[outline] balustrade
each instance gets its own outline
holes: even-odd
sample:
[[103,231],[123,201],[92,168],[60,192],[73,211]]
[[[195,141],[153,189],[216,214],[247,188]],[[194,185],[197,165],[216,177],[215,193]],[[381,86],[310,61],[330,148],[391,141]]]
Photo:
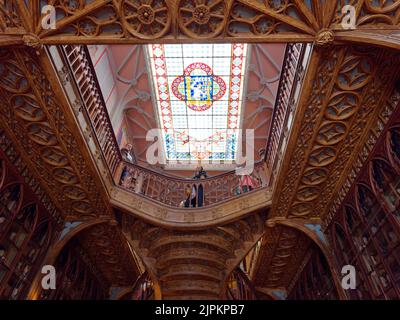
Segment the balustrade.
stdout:
[[[310,45],[297,43],[288,45],[284,64],[282,72],[276,104],[274,110],[273,120],[271,125],[270,134],[267,146],[266,160],[267,166],[272,174],[279,165],[279,161],[282,157],[278,154],[284,150],[286,143],[287,133],[290,130],[293,119],[294,106],[299,95],[302,82],[301,80],[306,67],[310,50]],[[271,181],[273,178],[271,175]]]
[[194,204],[191,200],[192,191],[196,190],[197,198],[202,197],[204,206],[210,205],[231,199],[247,192],[250,192],[267,186],[267,178],[264,169],[263,162],[256,164],[252,173],[248,176],[240,176],[234,171],[208,178],[196,180],[192,179],[185,179],[168,176],[156,172],[130,163],[124,163],[119,185],[124,188],[146,197],[157,201],[172,207],[184,207],[186,199],[190,207],[198,207],[198,203]]
[[63,49],[64,56],[70,70],[80,93],[84,106],[82,110],[88,119],[96,135],[100,148],[112,174],[114,174],[121,159],[121,155],[107,110],[105,102],[103,98],[90,56],[86,46],[77,46],[65,45]]
[[229,300],[257,300],[257,296],[255,288],[253,284],[246,273],[238,266],[232,273],[228,281],[227,296]]
[[147,271],[143,272],[136,281],[133,287],[133,290],[125,294],[121,297],[120,296],[119,300],[152,300],[154,297],[154,292],[153,283]]

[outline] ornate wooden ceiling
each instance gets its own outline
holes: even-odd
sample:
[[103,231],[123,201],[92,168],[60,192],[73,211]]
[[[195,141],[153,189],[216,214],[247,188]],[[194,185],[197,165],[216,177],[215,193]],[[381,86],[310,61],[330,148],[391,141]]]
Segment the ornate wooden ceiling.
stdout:
[[[49,44],[129,43],[215,41],[234,42],[312,42],[316,44],[304,80],[301,97],[295,102],[294,123],[293,129],[287,133],[289,143],[284,151],[282,164],[275,181],[271,217],[286,219],[301,219],[322,224],[337,203],[338,194],[346,193],[345,181],[352,175],[360,153],[369,143],[370,133],[378,131],[391,112],[399,72],[400,28],[400,1],[341,0],[311,1],[288,0],[268,1],[233,0],[174,1],[153,0],[151,5],[146,1],[109,0],[86,2],[47,1],[57,9],[56,29],[42,30],[40,8],[44,1],[34,0],[28,2],[4,0],[0,3],[0,54],[0,96],[2,102],[0,124],[51,200],[66,220],[93,220],[101,218],[108,220],[113,218],[108,194],[77,126],[72,109],[68,104],[51,63],[41,46]],[[181,279],[188,279],[191,270],[171,266],[171,260],[182,259],[182,264],[191,264],[199,258],[190,255],[194,247],[180,248],[177,254],[157,256],[157,246],[163,242],[182,243],[180,238],[191,238],[194,232],[171,231],[158,227],[150,227],[141,221],[135,220],[134,224],[145,226],[147,239],[130,239],[133,246],[153,263],[153,273],[161,278],[161,288],[166,288],[167,297],[192,296],[219,297],[221,283],[203,279],[199,268],[198,279],[185,289]],[[297,266],[303,263],[310,240],[293,228],[272,225],[265,234],[259,257],[259,265],[254,277],[257,286],[266,289],[270,287],[289,287],[295,275]],[[198,250],[214,271],[207,277],[223,281],[218,265],[228,270],[226,262],[235,251],[233,246],[224,246],[222,252],[210,250],[204,241],[200,241],[202,248]],[[111,265],[120,263],[115,257],[127,252],[126,244],[112,232],[115,228],[104,232],[104,237],[114,239],[108,257]],[[216,227],[198,231],[198,239],[215,236],[226,242],[242,235]],[[341,9],[346,3],[356,7],[356,30],[343,30]],[[97,231],[93,229],[81,238],[92,253],[104,249],[104,244],[92,243]],[[130,275],[120,275],[110,281],[116,284],[124,284],[131,281]],[[132,258],[127,258],[118,274],[132,267]],[[260,235],[259,227],[256,232],[250,228],[247,234]],[[249,217],[231,223],[239,226]],[[104,260],[103,256],[93,257],[95,261]],[[170,280],[175,271],[176,283]],[[99,267],[105,271],[109,266]],[[18,49],[8,46],[19,45]]]
[[158,279],[162,294],[164,299],[213,299],[224,298],[225,280],[233,270],[264,233],[265,213],[256,213],[232,223],[196,231],[184,231],[170,230],[148,224],[129,215],[123,213],[122,222],[122,228],[124,233],[134,249],[139,253],[147,268],[156,279]]
[[279,179],[275,191],[278,196],[274,199],[273,216],[300,217],[306,218],[317,217],[324,218],[324,212],[341,183],[341,178],[347,176],[349,165],[365,142],[366,134],[380,113],[384,112],[388,101],[392,95],[398,75],[399,56],[394,52],[387,52],[380,49],[369,48],[367,52],[361,47],[340,47],[335,50],[315,50],[305,81],[302,98],[299,102],[296,121],[300,125],[293,129],[286,154],[287,160],[281,169],[281,174],[287,179]]
[[[398,80],[399,55],[394,52],[369,48],[367,53],[360,47],[338,47],[333,50],[316,48],[311,59],[310,66],[305,77],[302,95],[296,107],[295,124],[290,134],[284,160],[274,188],[271,218],[303,219],[305,225],[311,219],[318,223],[325,221],[326,216],[348,176],[354,175],[351,170],[365,144],[369,144],[369,132],[382,125],[386,114],[390,114],[394,107],[392,97],[398,94],[394,88]],[[271,249],[267,243],[274,240],[273,234],[266,233],[268,241],[264,243],[261,257],[258,261],[260,268],[253,278],[258,279],[265,279],[262,286],[270,286],[271,282],[265,277],[263,265],[273,265],[275,256],[269,257]],[[286,272],[286,264],[281,264],[273,281],[278,286],[287,286]],[[301,247],[299,243],[291,253],[298,256]],[[292,245],[297,241],[292,239]],[[286,259],[292,259],[290,254]]]
[[[65,2],[56,0],[46,1],[33,0],[28,2],[4,0],[1,11],[0,28],[3,32],[1,40],[2,44],[26,43],[32,45],[64,43],[114,43],[181,42],[197,40],[263,42],[316,42],[322,44],[336,40],[378,44],[396,48],[399,44],[398,28],[399,18],[399,2],[353,0],[349,1],[340,0],[328,1],[311,0],[306,2],[298,0],[261,1],[241,0],[157,0],[150,3],[146,0],[105,0],[88,2],[84,1]],[[56,29],[42,29],[41,9],[46,3],[54,6],[57,11]],[[345,16],[342,12],[343,5],[352,4],[356,10],[356,30],[344,30],[341,23]]]

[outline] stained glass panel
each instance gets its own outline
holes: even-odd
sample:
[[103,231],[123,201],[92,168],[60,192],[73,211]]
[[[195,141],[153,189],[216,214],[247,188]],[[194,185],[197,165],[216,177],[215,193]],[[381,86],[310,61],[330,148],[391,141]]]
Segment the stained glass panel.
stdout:
[[238,131],[240,124],[244,77],[247,48],[247,44],[190,44],[168,45],[155,44],[148,47],[151,64],[151,70],[163,137],[166,159],[170,161],[185,160],[226,160],[232,163],[236,158]]

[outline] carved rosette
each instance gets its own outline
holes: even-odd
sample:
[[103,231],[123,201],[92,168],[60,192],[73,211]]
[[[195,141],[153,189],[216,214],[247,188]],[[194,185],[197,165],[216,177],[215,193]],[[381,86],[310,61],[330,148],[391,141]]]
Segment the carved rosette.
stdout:
[[142,39],[153,39],[160,38],[168,32],[170,28],[172,18],[167,4],[165,0],[156,0],[152,1],[144,0],[122,0],[121,5],[122,21],[124,26],[129,33],[135,37]]
[[222,32],[226,23],[227,11],[226,1],[220,0],[180,0],[178,8],[178,23],[181,31],[186,35],[192,38],[211,38],[215,37]]
[[334,34],[331,30],[325,29],[323,29],[316,35],[315,44],[319,46],[324,46],[332,44],[334,40]]
[[43,45],[39,37],[35,34],[27,34],[23,36],[23,41],[25,44],[26,45],[35,49],[40,49],[44,46]]

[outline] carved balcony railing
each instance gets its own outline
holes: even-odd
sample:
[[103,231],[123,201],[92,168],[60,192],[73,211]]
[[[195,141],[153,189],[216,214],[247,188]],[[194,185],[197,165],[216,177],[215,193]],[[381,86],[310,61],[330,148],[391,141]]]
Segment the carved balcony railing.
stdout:
[[286,145],[288,133],[291,127],[293,119],[293,115],[302,84],[302,80],[308,61],[309,55],[311,51],[311,45],[307,44],[296,43],[287,45],[287,51],[285,57],[285,61],[281,76],[278,94],[277,96],[269,139],[267,145],[266,161],[268,169],[270,173],[270,184],[272,185],[275,175],[277,169]]
[[69,70],[65,71],[71,74],[77,86],[84,105],[81,111],[86,115],[96,135],[97,140],[111,173],[114,174],[119,164],[122,159],[118,144],[115,137],[113,129],[106,106],[94,69],[88,50],[86,46],[76,46],[66,45],[62,47],[65,61],[67,62]]
[[[164,175],[154,171],[134,164],[124,163],[119,185],[124,188],[151,199],[173,207],[180,207],[184,206],[184,202],[190,195],[193,189],[197,190],[197,195],[203,194],[203,206],[211,205],[237,197],[245,193],[253,191],[267,186],[267,179],[264,168],[264,162],[256,163],[253,171],[249,176],[253,186],[244,183],[248,177],[244,178],[234,171],[208,178],[199,180],[178,178]],[[199,192],[201,187],[203,191]],[[191,204],[189,208],[193,208]]]
[[238,267],[232,273],[228,281],[227,292],[226,296],[230,300],[258,300],[256,290],[253,284],[246,273],[242,269]]

